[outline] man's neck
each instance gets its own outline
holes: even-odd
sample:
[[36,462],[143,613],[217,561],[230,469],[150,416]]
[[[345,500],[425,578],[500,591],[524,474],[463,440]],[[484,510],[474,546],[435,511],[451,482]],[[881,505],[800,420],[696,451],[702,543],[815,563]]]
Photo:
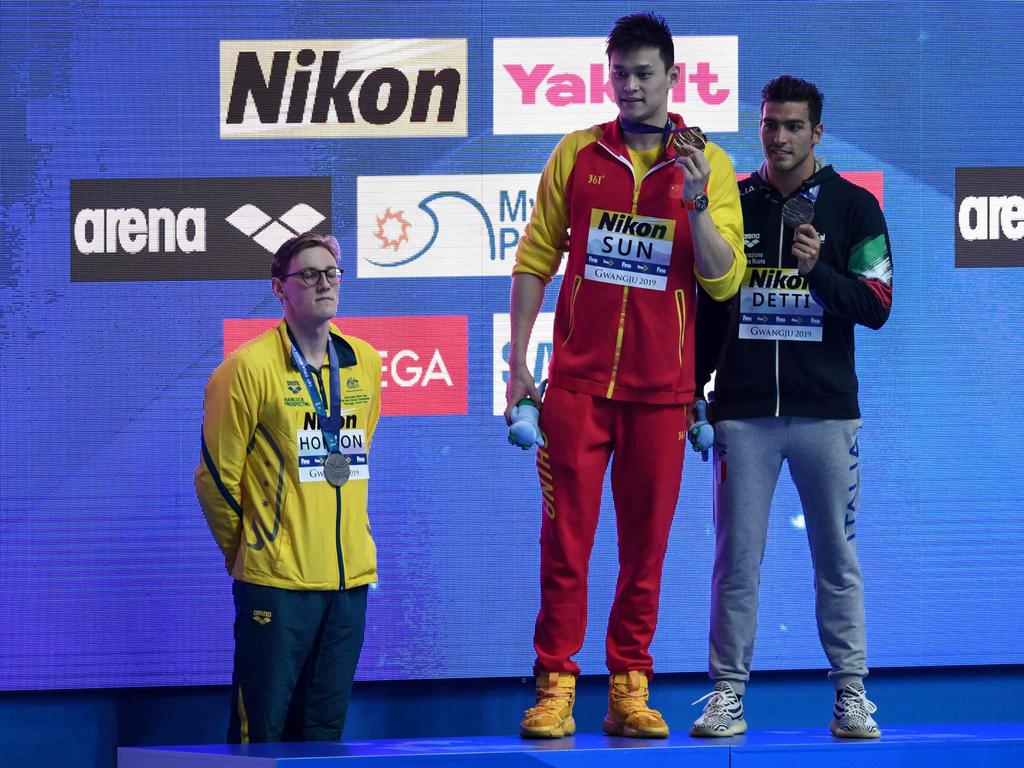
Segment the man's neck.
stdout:
[[785,197],[792,195],[808,179],[815,173],[815,161],[812,154],[804,164],[787,172],[774,171],[771,166],[767,165],[768,181]]
[[327,345],[330,333],[330,322],[326,321],[312,326],[305,326],[285,317],[289,329],[307,363],[316,368],[320,367],[327,352]]
[[623,131],[624,142],[628,148],[637,151],[645,151],[653,149],[662,145],[664,141],[664,134],[660,133],[636,133]]
[[627,147],[636,151],[646,151],[662,145],[665,140],[665,135],[662,130],[668,121],[667,111],[660,119],[655,119],[647,122],[647,124],[658,130],[650,133],[641,133],[622,130],[623,140]]

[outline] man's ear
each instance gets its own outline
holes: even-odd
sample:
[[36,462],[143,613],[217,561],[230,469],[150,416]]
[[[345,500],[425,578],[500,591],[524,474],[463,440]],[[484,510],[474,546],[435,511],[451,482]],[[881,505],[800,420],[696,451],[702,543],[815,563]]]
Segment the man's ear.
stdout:
[[668,77],[670,85],[670,88],[674,88],[678,83],[680,75],[680,71],[678,65],[674,65],[668,69]]

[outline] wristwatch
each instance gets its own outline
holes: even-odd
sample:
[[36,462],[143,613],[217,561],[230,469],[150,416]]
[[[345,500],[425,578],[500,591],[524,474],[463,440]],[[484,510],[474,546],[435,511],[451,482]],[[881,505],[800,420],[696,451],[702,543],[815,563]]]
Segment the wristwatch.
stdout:
[[688,211],[701,212],[707,210],[709,203],[707,195],[702,193],[700,193],[690,200],[681,200],[681,204],[684,209]]

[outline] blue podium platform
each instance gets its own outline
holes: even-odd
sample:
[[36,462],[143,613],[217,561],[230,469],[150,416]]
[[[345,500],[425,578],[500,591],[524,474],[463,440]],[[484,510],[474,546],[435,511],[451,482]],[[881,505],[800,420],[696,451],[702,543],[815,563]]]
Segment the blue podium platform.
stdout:
[[525,741],[511,736],[306,743],[134,748],[118,749],[118,768],[364,768],[408,768],[452,766],[480,766],[484,768],[520,768],[540,766],[603,768],[660,768],[664,766],[684,766],[698,768],[763,768],[770,766],[821,768],[977,768],[984,766],[1018,768],[1024,765],[1024,723],[887,727],[880,740],[866,741],[835,739],[823,730],[753,731],[743,736],[717,740],[694,739],[678,734],[666,740],[635,740],[587,734],[551,741]]

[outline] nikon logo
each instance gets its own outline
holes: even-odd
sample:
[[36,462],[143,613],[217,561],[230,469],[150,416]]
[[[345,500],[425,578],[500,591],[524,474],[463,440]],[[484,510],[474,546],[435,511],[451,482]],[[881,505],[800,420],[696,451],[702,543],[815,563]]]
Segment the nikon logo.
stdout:
[[466,39],[412,39],[404,40],[354,40],[220,41],[221,138],[322,138],[466,136],[467,51]]
[[660,239],[666,239],[668,232],[668,227],[663,224],[653,224],[648,221],[635,219],[632,215],[602,211],[597,226],[598,230],[604,230],[627,235]]
[[1024,267],[1024,167],[997,167],[993,168],[956,168],[955,243],[955,267]]

